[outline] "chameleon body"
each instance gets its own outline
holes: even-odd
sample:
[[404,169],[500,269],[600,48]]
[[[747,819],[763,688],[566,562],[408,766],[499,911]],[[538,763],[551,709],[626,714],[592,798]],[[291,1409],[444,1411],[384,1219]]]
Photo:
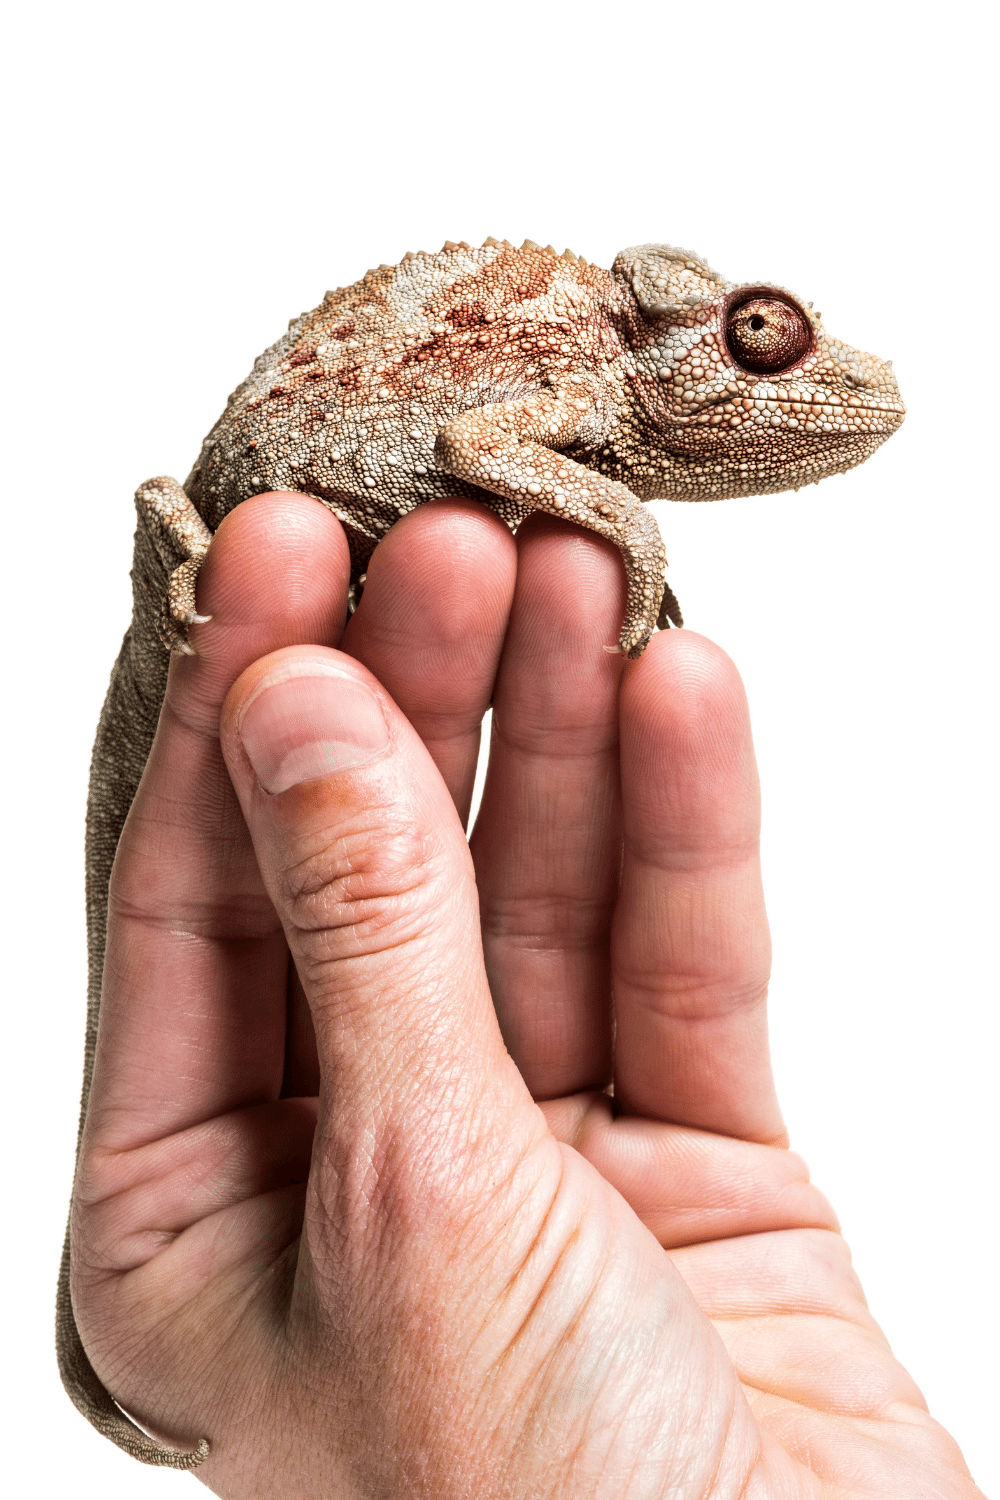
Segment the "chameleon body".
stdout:
[[[168,648],[187,650],[187,626],[195,622],[195,582],[212,534],[228,511],[252,495],[278,489],[306,491],[326,504],[346,528],[356,592],[375,546],[400,515],[434,498],[464,496],[489,504],[514,528],[535,509],[566,517],[615,542],[625,565],[629,595],[617,650],[639,657],[656,627],[683,622],[664,575],[666,560],[658,526],[641,501],[656,498],[707,500],[797,488],[862,462],[900,425],[905,411],[890,365],[830,338],[813,309],[783,289],[762,283],[732,284],[691,252],[663,245],[636,246],[617,255],[610,272],[548,248],[489,240],[480,248],[448,243],[436,254],[411,254],[326,297],[259,358],[205,441],[197,464],[183,487],[169,477],[150,480],[137,491],[133,619],[114,669],[95,744],[88,809],[87,882],[90,982],[81,1129],[89,1095],[99,1012],[111,865],[153,738],[166,683]],[[128,1419],[102,1386],[80,1342],[69,1293],[70,1237],[67,1233],[57,1307],[57,1343],[64,1384],[81,1411],[116,1444],[147,1463],[191,1469],[208,1453],[207,1442],[187,1454],[154,1442]]]

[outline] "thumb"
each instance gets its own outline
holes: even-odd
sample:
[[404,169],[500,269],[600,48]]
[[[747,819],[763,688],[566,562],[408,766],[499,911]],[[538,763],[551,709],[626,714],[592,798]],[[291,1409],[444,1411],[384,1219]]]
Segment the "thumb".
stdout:
[[519,1109],[530,1134],[538,1130],[533,1105],[500,1037],[483,964],[475,877],[467,842],[449,793],[423,743],[378,682],[355,660],[335,650],[294,646],[258,661],[237,680],[226,699],[221,722],[222,750],[254,844],[265,885],[281,920],[313,1016],[324,1096],[370,1134],[376,1114],[397,1146],[408,1127],[420,1128],[422,1156],[426,1153],[428,1121],[469,1141],[469,1114],[502,1113],[505,1133]]

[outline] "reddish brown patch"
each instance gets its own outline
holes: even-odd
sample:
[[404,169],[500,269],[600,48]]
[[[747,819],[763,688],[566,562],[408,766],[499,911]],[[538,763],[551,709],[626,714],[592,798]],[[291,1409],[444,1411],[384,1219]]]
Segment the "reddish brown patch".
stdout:
[[475,327],[483,324],[488,310],[487,304],[480,300],[467,302],[451,309],[444,314],[444,319],[457,328],[466,328]]
[[317,356],[315,347],[307,350],[300,349],[290,358],[289,363],[290,368],[306,365],[315,361]]

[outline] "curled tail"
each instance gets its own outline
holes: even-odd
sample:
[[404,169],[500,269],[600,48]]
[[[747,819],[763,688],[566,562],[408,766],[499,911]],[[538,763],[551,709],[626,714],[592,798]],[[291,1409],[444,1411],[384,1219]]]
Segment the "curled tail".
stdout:
[[[148,505],[141,499],[150,487],[145,485],[136,495],[139,520],[136,530],[132,573],[133,617],[114,667],[99,724],[91,763],[86,832],[86,883],[89,983],[78,1152],[87,1110],[94,1064],[104,965],[110,875],[121,833],[148,759],[165,692],[169,657],[161,638],[161,609],[173,572],[190,559],[183,539],[150,524]],[[56,1352],[63,1384],[77,1408],[103,1434],[130,1455],[148,1464],[184,1469],[195,1468],[209,1452],[205,1439],[191,1452],[172,1449],[152,1439],[124,1414],[100,1381],[84,1349],[77,1326],[70,1294],[71,1218],[65,1240],[58,1285],[56,1317]]]

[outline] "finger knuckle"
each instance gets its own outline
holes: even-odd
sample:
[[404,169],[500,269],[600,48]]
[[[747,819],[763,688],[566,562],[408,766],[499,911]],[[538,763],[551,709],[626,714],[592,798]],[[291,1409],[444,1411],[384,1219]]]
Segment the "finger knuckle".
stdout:
[[341,958],[377,952],[415,939],[432,925],[448,890],[445,850],[434,833],[416,822],[394,817],[391,825],[369,815],[312,851],[306,851],[285,876],[285,918],[304,978]]

